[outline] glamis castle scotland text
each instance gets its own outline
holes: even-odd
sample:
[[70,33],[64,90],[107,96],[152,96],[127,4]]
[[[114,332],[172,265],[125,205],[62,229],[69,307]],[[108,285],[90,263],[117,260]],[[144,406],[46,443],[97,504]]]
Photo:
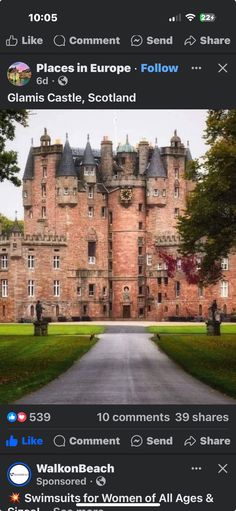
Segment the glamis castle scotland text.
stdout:
[[188,284],[181,268],[181,258],[173,279],[169,277],[160,251],[178,254],[179,239],[176,227],[178,219],[185,209],[187,196],[194,189],[194,183],[185,177],[186,166],[191,157],[189,146],[185,147],[176,131],[168,146],[163,148],[153,147],[145,140],[141,140],[136,147],[130,145],[128,138],[114,150],[112,142],[106,137],[102,140],[100,149],[92,150],[89,137],[85,148],[71,148],[67,137],[64,147],[61,143],[52,144],[46,129],[38,147],[31,147],[23,177],[24,234],[22,234],[16,221],[11,234],[0,238],[0,321],[5,322],[31,319],[35,318],[35,305],[37,300],[43,301],[44,315],[54,320],[87,318],[98,319],[135,319],[160,320],[172,317],[205,317],[212,298],[216,298],[219,305],[225,313],[233,311],[236,295],[236,258],[233,254],[222,260],[225,278],[214,286],[204,289],[200,286]]

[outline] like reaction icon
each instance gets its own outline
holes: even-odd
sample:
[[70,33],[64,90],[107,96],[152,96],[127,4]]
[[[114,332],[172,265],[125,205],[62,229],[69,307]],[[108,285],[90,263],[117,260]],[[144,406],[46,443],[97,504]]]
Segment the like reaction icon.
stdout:
[[8,39],[6,39],[6,46],[10,47],[14,47],[18,45],[18,40],[14,35],[10,35]]
[[6,447],[17,447],[18,445],[18,441],[12,434],[8,440],[6,440]]

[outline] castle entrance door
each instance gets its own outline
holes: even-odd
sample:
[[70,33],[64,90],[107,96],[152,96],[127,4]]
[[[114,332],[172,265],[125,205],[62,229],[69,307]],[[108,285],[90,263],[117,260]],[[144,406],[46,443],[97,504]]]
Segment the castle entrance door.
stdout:
[[125,319],[129,319],[131,316],[131,306],[129,305],[123,305],[123,318]]

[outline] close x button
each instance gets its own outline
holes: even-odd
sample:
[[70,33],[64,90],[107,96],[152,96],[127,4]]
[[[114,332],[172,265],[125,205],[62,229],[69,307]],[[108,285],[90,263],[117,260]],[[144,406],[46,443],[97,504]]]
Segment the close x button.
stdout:
[[228,63],[223,64],[219,63],[218,64],[218,73],[224,73],[228,74]]

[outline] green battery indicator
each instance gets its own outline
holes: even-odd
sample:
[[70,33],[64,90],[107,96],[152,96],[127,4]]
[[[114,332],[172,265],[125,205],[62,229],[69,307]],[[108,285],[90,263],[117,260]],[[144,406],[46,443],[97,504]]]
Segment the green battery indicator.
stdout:
[[216,14],[212,13],[201,13],[200,16],[200,22],[215,22],[216,20]]

